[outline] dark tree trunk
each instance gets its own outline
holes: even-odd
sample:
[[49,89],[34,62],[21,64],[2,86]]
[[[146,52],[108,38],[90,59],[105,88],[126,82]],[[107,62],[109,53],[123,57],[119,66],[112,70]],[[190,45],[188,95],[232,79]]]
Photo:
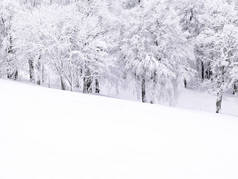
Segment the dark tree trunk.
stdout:
[[144,78],[143,77],[141,86],[142,94],[142,102],[145,103],[146,103],[146,88],[145,83],[146,83]]
[[34,71],[34,64],[32,60],[28,60],[29,68],[29,74],[30,80],[31,82],[35,82]]
[[36,80],[37,85],[41,85],[42,81],[42,64],[40,63],[41,55],[39,55],[37,65],[36,63],[35,68],[37,73]]
[[187,88],[187,81],[188,80],[184,79],[184,87]]
[[12,75],[8,72],[7,74],[7,78],[10,79],[11,79]]
[[18,70],[15,70],[14,74],[13,75],[13,79],[16,80],[18,79]]
[[39,79],[37,79],[37,83],[36,81],[37,85],[41,85],[41,80]]
[[60,76],[61,89],[64,90],[66,90],[66,85],[65,84],[62,76]]
[[233,89],[233,95],[234,95],[238,92],[238,88],[237,84],[234,84]]
[[[211,64],[209,61],[208,64],[206,66],[205,75],[206,73],[205,78],[207,79],[211,79],[212,72],[211,69]],[[205,67],[204,66],[204,68],[205,68]]]
[[95,81],[95,93],[97,94],[101,93],[100,92],[99,82],[97,78]]
[[208,75],[209,73],[208,79],[210,80],[212,76],[212,72],[210,68],[209,71]]
[[201,62],[201,76],[203,81],[205,77],[205,69],[204,64],[205,63]]

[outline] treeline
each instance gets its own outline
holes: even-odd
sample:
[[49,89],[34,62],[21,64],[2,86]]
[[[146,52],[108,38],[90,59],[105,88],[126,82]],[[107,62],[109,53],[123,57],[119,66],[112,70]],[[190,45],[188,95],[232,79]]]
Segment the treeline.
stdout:
[[224,93],[231,93],[236,94],[238,90],[238,19],[235,0],[202,0],[198,1],[192,0],[119,0],[115,2],[111,0],[10,0],[1,0],[0,5],[0,77],[22,81],[29,81],[41,85],[68,90],[107,95],[111,95],[113,90],[115,96],[122,90],[137,96],[138,100],[148,103],[163,103],[172,104],[176,98],[177,90],[179,86],[190,88],[206,83],[207,89],[217,95],[216,107],[219,114]]

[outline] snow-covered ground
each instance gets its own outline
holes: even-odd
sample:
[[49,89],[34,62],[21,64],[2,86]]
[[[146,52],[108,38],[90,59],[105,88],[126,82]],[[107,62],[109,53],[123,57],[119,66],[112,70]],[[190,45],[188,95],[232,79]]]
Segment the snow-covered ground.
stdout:
[[[198,91],[186,89],[181,89],[183,90],[180,90],[176,106],[179,107],[187,109],[198,110],[210,112],[214,113],[216,110],[216,105],[215,107],[216,100],[216,96],[208,93],[207,90],[201,91],[198,90]],[[222,105],[222,109],[221,113],[229,115],[237,116],[238,118],[238,96],[230,95],[230,96],[226,94],[225,96],[224,94]]]
[[0,179],[159,179],[238,179],[238,118],[222,115],[171,108],[155,105],[143,104],[102,97],[86,95],[44,88],[8,81],[0,80]]
[[[188,109],[196,111],[200,111],[214,113],[216,112],[216,98],[217,98],[215,94],[208,93],[208,89],[186,89],[181,87],[178,91],[178,95],[174,105],[175,107],[184,109]],[[235,96],[231,94],[225,94],[223,97],[221,114],[224,114],[233,116],[238,117],[238,95]],[[136,95],[136,91],[131,90],[131,91],[127,89],[127,90],[120,89],[120,93],[119,95],[115,94],[109,92],[106,88],[103,92],[106,94],[110,94],[111,97],[115,97],[119,99],[129,100],[134,101],[139,101],[139,97],[138,99]],[[129,89],[133,89],[132,85]],[[130,95],[133,94],[135,95]]]

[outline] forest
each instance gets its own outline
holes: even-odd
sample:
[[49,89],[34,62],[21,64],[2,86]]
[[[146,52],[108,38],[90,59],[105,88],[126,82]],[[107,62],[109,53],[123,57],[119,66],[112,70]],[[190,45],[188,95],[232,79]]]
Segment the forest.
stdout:
[[227,94],[236,96],[238,92],[238,1],[232,0],[115,0],[0,0],[0,78],[33,83],[47,87],[86,93],[116,97],[126,93],[126,96],[136,96],[137,100],[146,103],[174,105],[180,88],[188,88],[194,90],[203,87],[210,93],[217,96],[214,105],[217,113],[221,112],[223,97]]

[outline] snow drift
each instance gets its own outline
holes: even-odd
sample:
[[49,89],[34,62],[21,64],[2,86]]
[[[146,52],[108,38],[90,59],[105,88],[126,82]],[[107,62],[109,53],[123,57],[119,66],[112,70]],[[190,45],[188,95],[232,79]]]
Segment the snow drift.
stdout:
[[31,86],[8,81],[0,80],[0,107],[1,111],[0,124],[0,179],[74,179],[78,178],[89,179],[114,179],[118,178],[129,179],[156,179],[160,178],[167,179],[194,179],[198,178],[207,179],[238,179],[238,155],[238,122],[237,118],[221,115],[193,112],[154,105],[142,104],[95,96],[91,96]]

